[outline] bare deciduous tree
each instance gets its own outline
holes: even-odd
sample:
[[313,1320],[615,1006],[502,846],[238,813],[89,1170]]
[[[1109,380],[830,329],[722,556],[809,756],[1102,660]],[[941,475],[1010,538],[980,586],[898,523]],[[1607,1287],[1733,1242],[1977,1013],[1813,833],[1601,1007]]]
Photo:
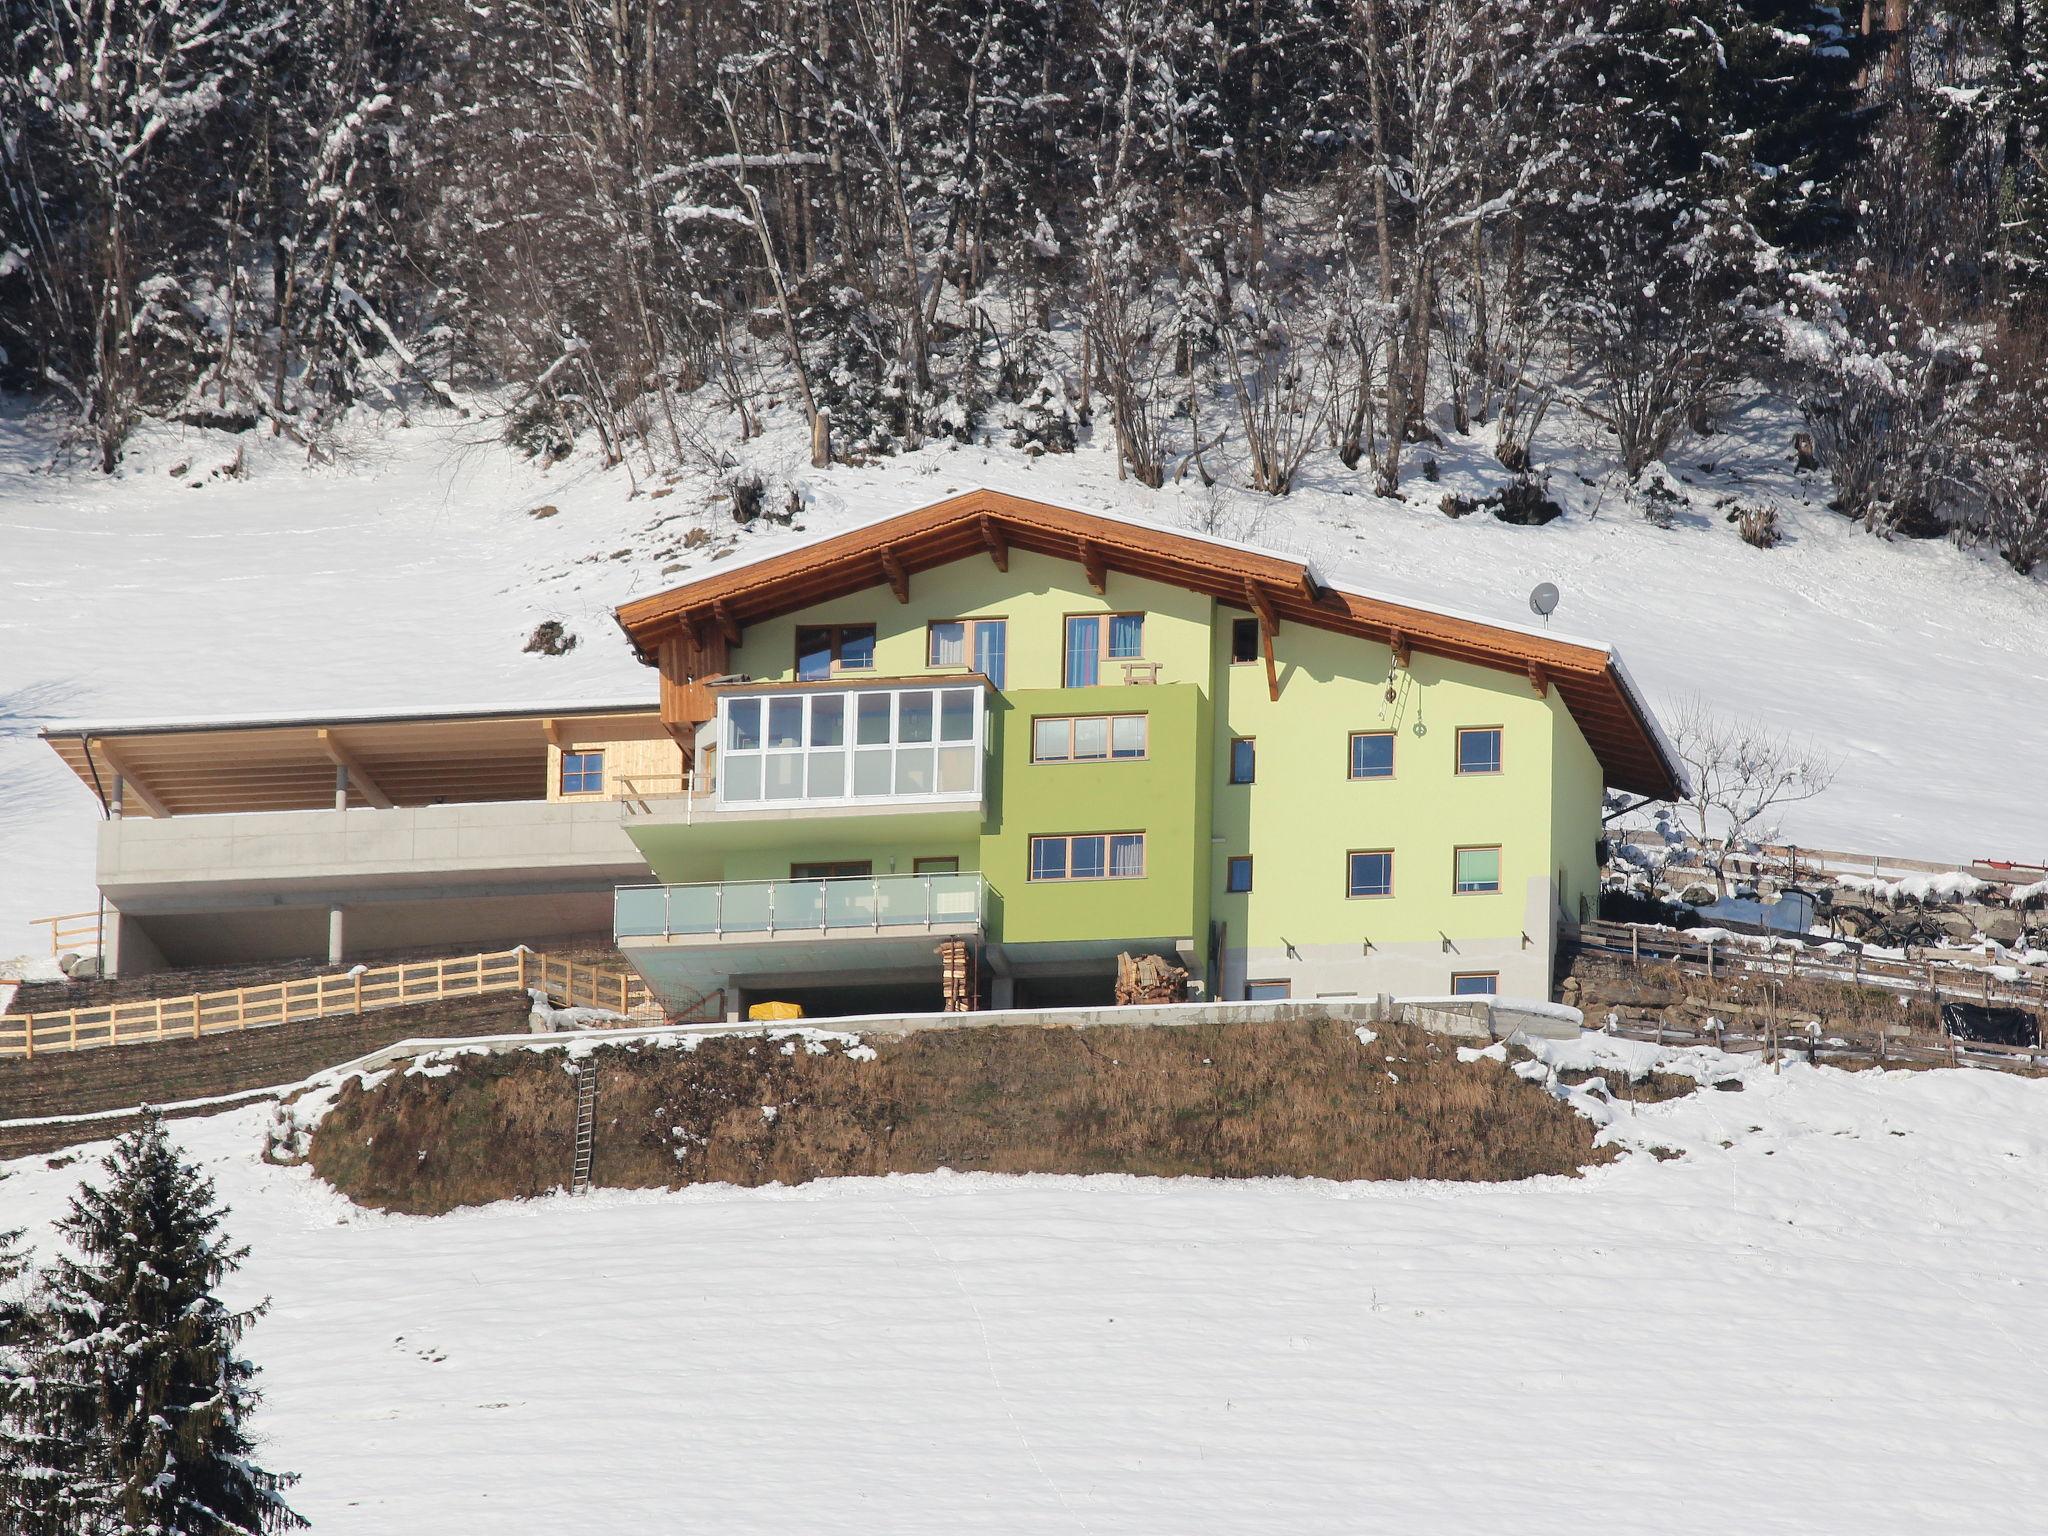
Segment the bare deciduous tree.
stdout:
[[1669,741],[1688,775],[1687,794],[1677,807],[1714,873],[1720,895],[1727,895],[1725,859],[1775,832],[1774,810],[1814,798],[1832,785],[1840,761],[1815,743],[1799,741],[1756,720],[1718,714],[1699,695],[1684,701],[1672,724]]

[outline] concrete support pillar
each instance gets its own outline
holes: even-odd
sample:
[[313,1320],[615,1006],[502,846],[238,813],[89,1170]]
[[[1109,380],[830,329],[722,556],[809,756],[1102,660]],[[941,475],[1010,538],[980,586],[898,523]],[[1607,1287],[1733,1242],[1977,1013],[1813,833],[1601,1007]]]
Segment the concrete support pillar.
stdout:
[[337,764],[335,771],[335,794],[334,809],[339,810],[346,810],[349,782],[348,768]]
[[1006,975],[993,975],[991,979],[991,1010],[1009,1010],[1016,1006],[1015,1000],[1016,984],[1014,976]]
[[344,909],[338,905],[330,907],[328,917],[328,964],[338,966],[343,962],[345,941],[344,934]]
[[109,815],[111,819],[121,819],[124,813],[124,804],[125,782],[123,776],[117,773],[112,776],[110,796]]

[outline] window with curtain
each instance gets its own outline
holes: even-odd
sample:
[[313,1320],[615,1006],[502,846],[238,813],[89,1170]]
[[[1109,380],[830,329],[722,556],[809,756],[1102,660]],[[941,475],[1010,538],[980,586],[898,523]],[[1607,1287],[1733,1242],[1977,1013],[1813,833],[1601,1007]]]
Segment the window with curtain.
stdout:
[[1006,622],[1002,620],[982,620],[975,624],[973,630],[973,669],[987,679],[997,689],[1006,688]]
[[1143,636],[1144,614],[1118,614],[1109,616],[1107,656],[1112,659],[1130,659],[1143,657]]
[[1033,720],[1033,762],[1056,763],[1144,759],[1148,749],[1147,717],[1143,715],[1120,716],[1040,717]]
[[1458,894],[1496,893],[1501,890],[1500,851],[1498,846],[1458,848],[1455,853],[1455,889]]
[[1102,625],[1100,618],[1095,616],[1077,616],[1066,619],[1063,686],[1070,688],[1096,686],[1100,680],[1101,643]]
[[941,621],[932,623],[928,630],[928,665],[932,667],[948,667],[965,666],[967,655],[967,625],[962,621]]
[[1035,836],[1030,841],[1029,878],[1033,881],[1124,879],[1142,878],[1145,873],[1145,836],[1141,833]]

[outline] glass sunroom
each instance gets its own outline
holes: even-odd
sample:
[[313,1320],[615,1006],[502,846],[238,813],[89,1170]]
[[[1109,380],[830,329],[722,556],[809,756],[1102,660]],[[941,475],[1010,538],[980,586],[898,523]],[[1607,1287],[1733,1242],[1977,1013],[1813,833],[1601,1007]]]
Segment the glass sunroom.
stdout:
[[981,800],[988,733],[988,696],[985,684],[774,688],[721,690],[717,715],[717,806],[729,809]]

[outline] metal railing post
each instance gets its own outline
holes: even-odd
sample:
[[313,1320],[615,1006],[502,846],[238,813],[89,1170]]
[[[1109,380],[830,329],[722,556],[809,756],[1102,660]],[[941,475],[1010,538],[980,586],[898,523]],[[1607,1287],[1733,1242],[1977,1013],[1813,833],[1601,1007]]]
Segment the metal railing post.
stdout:
[[768,884],[767,899],[767,932],[772,935],[775,931],[775,900],[777,883],[771,880]]
[[821,879],[818,883],[819,913],[819,930],[822,935],[829,930],[829,880]]
[[923,890],[925,901],[925,924],[929,932],[933,924],[933,907],[932,876],[922,876]]
[[879,932],[881,925],[881,905],[879,881],[879,877],[871,877],[871,921],[874,931]]
[[724,886],[722,881],[716,888],[714,906],[714,935],[722,938],[723,930],[723,900]]

